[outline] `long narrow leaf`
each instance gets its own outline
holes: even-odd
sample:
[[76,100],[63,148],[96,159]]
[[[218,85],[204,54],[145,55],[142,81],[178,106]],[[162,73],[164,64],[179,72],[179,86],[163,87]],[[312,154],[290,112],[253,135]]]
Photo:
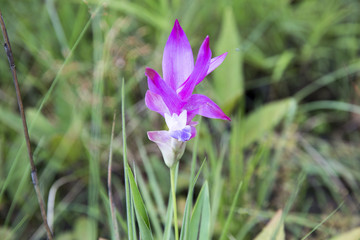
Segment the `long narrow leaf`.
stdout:
[[[208,184],[209,183],[205,182],[199,194],[196,202],[194,208],[191,218],[190,223],[190,228],[189,239],[208,239],[209,234],[210,222],[210,214],[209,193]],[[201,237],[199,233],[205,234],[205,236]]]
[[150,195],[150,191],[149,187],[144,178],[139,170],[139,169],[133,170],[136,171],[136,181],[138,184],[140,191],[141,191],[145,206],[147,207],[147,212],[149,215],[149,221],[150,219],[154,230],[155,236],[156,239],[160,239],[162,234],[161,225],[159,219],[157,215],[157,209]]
[[208,240],[210,236],[210,219],[211,221],[210,214],[211,216],[210,207],[210,201],[208,184],[206,181],[204,185],[205,188],[202,211],[201,221],[200,223],[199,240]]
[[197,181],[198,178],[202,170],[206,159],[205,158],[202,164],[199,169],[197,174],[193,180],[190,184],[191,184],[189,188],[189,192],[191,192],[188,196],[186,200],[185,208],[184,213],[183,222],[182,224],[183,228],[181,229],[180,240],[184,240],[188,239],[190,223],[191,216],[190,212],[191,213],[193,190]]
[[129,187],[127,172],[127,164],[126,145],[126,141],[125,120],[125,89],[124,78],[122,81],[121,97],[122,101],[122,126],[123,146],[123,158],[124,176],[125,182],[126,202],[127,219],[128,239],[131,240],[136,239],[135,237],[134,239],[135,230],[133,229],[132,210],[131,197],[131,193]]
[[141,236],[145,239],[153,239],[150,227],[150,224],[146,209],[144,203],[137,186],[132,172],[129,165],[127,163],[127,173],[129,181],[134,205],[136,216],[140,231]]

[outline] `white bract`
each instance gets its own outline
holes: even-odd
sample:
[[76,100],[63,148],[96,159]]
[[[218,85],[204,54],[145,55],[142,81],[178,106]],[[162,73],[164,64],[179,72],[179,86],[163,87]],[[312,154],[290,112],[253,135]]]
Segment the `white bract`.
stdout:
[[171,137],[183,142],[187,141],[190,139],[191,135],[191,127],[188,125],[186,125],[187,117],[187,111],[185,110],[179,115],[173,113],[172,116],[166,113],[164,114],[166,123],[169,129],[170,135]]
[[157,144],[163,156],[165,162],[167,166],[171,168],[182,156],[184,152],[186,143],[191,137],[191,125],[186,125],[187,117],[187,111],[185,110],[179,115],[175,114],[175,113],[170,116],[169,114],[165,113],[165,120],[168,127],[170,131],[154,131],[148,132],[149,139]]

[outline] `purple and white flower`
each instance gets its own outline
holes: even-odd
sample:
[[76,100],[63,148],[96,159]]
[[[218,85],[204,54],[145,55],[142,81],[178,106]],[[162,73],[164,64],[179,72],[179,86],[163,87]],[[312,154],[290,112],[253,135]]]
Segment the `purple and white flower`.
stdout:
[[222,63],[228,53],[225,53],[217,57],[213,58],[209,45],[209,37],[207,36],[200,47],[195,64],[190,44],[177,19],[164,49],[162,64],[163,78],[154,70],[146,67],[145,74],[147,76],[149,89],[146,93],[145,102],[149,109],[159,113],[164,117],[169,130],[167,131],[152,131],[148,132],[149,139],[157,144],[161,151],[165,162],[168,167],[172,167],[181,157],[185,148],[185,142],[196,136],[196,130],[195,126],[197,123],[191,120],[197,115],[206,117],[227,120],[231,120],[214,102],[205,95],[197,94],[193,94],[194,87]]

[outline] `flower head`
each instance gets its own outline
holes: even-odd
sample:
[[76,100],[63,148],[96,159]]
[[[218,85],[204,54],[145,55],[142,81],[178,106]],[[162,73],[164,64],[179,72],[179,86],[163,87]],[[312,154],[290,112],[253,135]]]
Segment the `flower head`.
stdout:
[[195,122],[191,121],[196,115],[200,115],[210,118],[216,118],[226,120],[231,119],[211,100],[207,96],[199,94],[193,94],[194,87],[201,82],[204,78],[221,64],[228,53],[225,53],[217,57],[213,58],[209,45],[209,37],[207,36],[200,47],[195,64],[190,44],[177,19],[165,46],[162,63],[163,78],[154,70],[146,67],[145,74],[147,76],[149,89],[146,93],[145,102],[148,108],[161,114],[165,119],[169,131],[154,131],[148,132],[149,139],[158,145],[163,155],[166,164],[171,168],[182,155],[185,147],[185,142],[196,136]]

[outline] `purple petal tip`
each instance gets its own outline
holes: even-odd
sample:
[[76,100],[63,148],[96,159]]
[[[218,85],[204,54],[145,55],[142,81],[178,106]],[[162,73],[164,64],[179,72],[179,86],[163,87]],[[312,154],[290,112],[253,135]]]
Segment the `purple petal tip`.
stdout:
[[178,20],[179,19],[176,19],[174,25],[173,29],[177,29],[178,31],[178,29],[182,29],[180,24]]
[[145,70],[145,74],[146,76],[151,78],[155,75],[155,71],[151,68],[146,67]]
[[205,40],[203,41],[207,43],[205,44],[209,44],[209,36],[206,36]]

